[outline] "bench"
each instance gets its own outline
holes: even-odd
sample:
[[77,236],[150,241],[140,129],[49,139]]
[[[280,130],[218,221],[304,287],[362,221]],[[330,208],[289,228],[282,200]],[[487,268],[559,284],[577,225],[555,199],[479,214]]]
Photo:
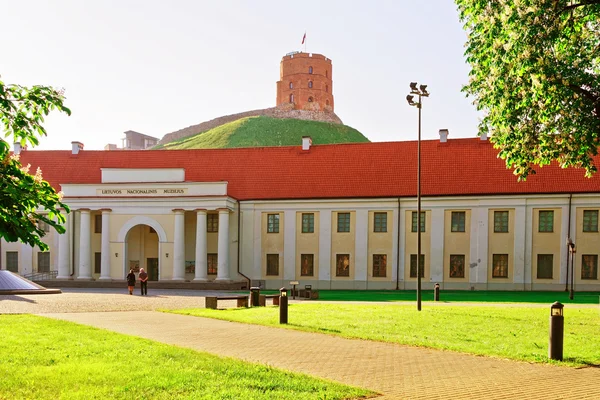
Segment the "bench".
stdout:
[[237,300],[237,307],[248,307],[248,295],[222,295],[220,296],[207,296],[205,299],[205,308],[217,309],[217,304],[218,300]]
[[272,299],[273,301],[273,305],[279,306],[279,294],[272,294],[270,295],[260,295],[259,298],[259,306],[266,306],[266,299]]

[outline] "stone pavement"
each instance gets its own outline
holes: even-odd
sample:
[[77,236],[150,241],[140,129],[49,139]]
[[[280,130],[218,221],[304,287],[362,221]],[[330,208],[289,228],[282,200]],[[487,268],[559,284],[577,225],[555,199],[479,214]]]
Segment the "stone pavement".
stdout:
[[600,368],[584,368],[578,369],[540,364],[533,364],[385,343],[346,339],[323,334],[311,333],[150,311],[101,312],[43,314],[46,316],[80,323],[183,347],[270,365],[279,368],[303,373],[373,390],[384,395],[381,399],[600,399]]

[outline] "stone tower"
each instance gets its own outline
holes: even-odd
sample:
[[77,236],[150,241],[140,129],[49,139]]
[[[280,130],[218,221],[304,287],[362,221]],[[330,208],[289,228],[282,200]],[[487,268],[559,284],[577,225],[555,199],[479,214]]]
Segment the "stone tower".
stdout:
[[283,106],[287,105],[292,109],[319,111],[334,112],[334,101],[332,91],[332,64],[331,60],[320,54],[295,52],[288,54],[282,58],[280,65],[280,79],[277,83],[277,95],[276,106]]

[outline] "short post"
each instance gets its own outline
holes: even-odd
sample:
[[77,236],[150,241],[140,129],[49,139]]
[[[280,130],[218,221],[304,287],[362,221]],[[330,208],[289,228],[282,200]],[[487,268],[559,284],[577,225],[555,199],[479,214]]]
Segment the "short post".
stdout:
[[252,307],[256,307],[259,306],[260,288],[261,287],[252,287],[250,288],[251,294],[251,305]]
[[292,289],[292,297],[295,301],[296,293],[296,285],[300,284],[299,283],[298,281],[291,281],[290,284],[293,288]]
[[436,283],[434,286],[434,301],[439,301],[440,295],[440,287],[439,283]]
[[312,285],[305,285],[305,296],[307,299],[311,299],[312,295]]
[[562,361],[563,359],[563,347],[564,327],[563,306],[560,302],[556,301],[551,306],[549,334],[549,343],[548,356],[550,359]]
[[288,322],[288,304],[287,289],[285,288],[281,288],[280,291],[279,305],[280,315],[280,324],[287,324]]

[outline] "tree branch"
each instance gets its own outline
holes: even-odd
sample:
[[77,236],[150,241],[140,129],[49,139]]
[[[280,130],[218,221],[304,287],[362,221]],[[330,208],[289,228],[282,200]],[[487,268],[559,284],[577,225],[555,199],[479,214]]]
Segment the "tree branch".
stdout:
[[600,4],[600,0],[581,0],[581,2],[576,4],[572,4],[568,6],[565,6],[561,11],[561,13],[580,7],[588,6],[589,5]]

